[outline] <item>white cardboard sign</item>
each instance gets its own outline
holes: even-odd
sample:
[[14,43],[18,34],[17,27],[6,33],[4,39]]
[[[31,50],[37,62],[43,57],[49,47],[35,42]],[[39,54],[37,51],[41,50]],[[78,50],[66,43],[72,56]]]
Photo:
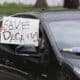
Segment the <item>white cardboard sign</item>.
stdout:
[[1,43],[14,44],[27,45],[31,45],[38,46],[39,31],[39,20],[37,19],[21,18],[13,17],[3,17],[3,21],[2,26],[4,30],[2,31],[1,32]]

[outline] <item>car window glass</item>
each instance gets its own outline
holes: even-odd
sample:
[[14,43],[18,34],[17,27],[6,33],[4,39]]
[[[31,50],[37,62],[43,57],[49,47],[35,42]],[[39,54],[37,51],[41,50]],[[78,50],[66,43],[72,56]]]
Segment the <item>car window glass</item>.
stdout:
[[50,28],[50,30],[55,39],[56,42],[58,47],[60,50],[64,48],[69,48],[76,47],[80,47],[80,36],[79,38],[80,34],[80,21],[78,20],[74,20],[72,21],[62,21],[52,22],[49,24]]
[[[14,15],[13,17],[32,18],[32,19],[38,19],[35,16],[32,16],[32,15],[23,15],[21,14],[21,15]],[[11,48],[12,50],[15,50],[17,46],[19,46],[19,45],[12,45],[12,44],[0,44],[8,48]],[[41,32],[39,34],[40,35],[40,40],[42,35]],[[32,45],[31,49],[33,48],[34,49]],[[1,25],[2,25],[2,22],[1,22]],[[23,45],[25,47],[24,45]],[[21,45],[20,46],[21,46]],[[26,46],[27,47],[27,46]],[[28,48],[29,48],[29,47]]]

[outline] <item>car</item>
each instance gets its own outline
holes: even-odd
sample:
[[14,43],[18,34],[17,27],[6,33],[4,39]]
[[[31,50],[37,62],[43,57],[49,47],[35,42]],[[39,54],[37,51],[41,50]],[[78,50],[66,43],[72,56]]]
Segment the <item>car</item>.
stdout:
[[[22,71],[25,73],[29,73],[31,75],[27,75],[33,78],[31,79],[35,78],[35,80],[45,77],[47,79],[51,80],[51,79],[54,75],[55,79],[56,80],[73,80],[80,79],[80,36],[79,38],[80,32],[80,11],[64,11],[62,12],[49,12],[35,13],[31,12],[27,13],[18,13],[10,16],[15,17],[21,17],[25,18],[38,19],[40,20],[39,29],[39,38],[40,38],[39,42],[39,46],[37,47],[33,46],[21,45],[3,44],[1,42],[0,47],[0,63],[9,67],[10,67],[21,70]],[[35,77],[32,76],[34,75]]]

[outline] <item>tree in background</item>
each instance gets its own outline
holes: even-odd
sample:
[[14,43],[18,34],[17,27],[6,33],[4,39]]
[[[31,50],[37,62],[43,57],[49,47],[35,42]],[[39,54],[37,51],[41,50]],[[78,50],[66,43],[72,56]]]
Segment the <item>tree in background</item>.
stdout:
[[74,9],[78,8],[79,4],[79,0],[64,0],[64,8],[70,8]]
[[48,7],[47,2],[46,0],[37,0],[35,6],[35,7],[42,8],[47,8]]

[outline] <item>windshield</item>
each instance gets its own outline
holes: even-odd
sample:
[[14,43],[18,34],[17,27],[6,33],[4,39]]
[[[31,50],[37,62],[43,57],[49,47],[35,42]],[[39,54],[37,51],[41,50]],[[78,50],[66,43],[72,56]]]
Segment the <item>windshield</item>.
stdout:
[[51,32],[55,39],[57,45],[60,50],[64,49],[65,48],[79,47],[80,47],[80,21],[78,20],[74,20],[76,21],[60,21],[54,22],[50,22],[50,24],[49,24]]

